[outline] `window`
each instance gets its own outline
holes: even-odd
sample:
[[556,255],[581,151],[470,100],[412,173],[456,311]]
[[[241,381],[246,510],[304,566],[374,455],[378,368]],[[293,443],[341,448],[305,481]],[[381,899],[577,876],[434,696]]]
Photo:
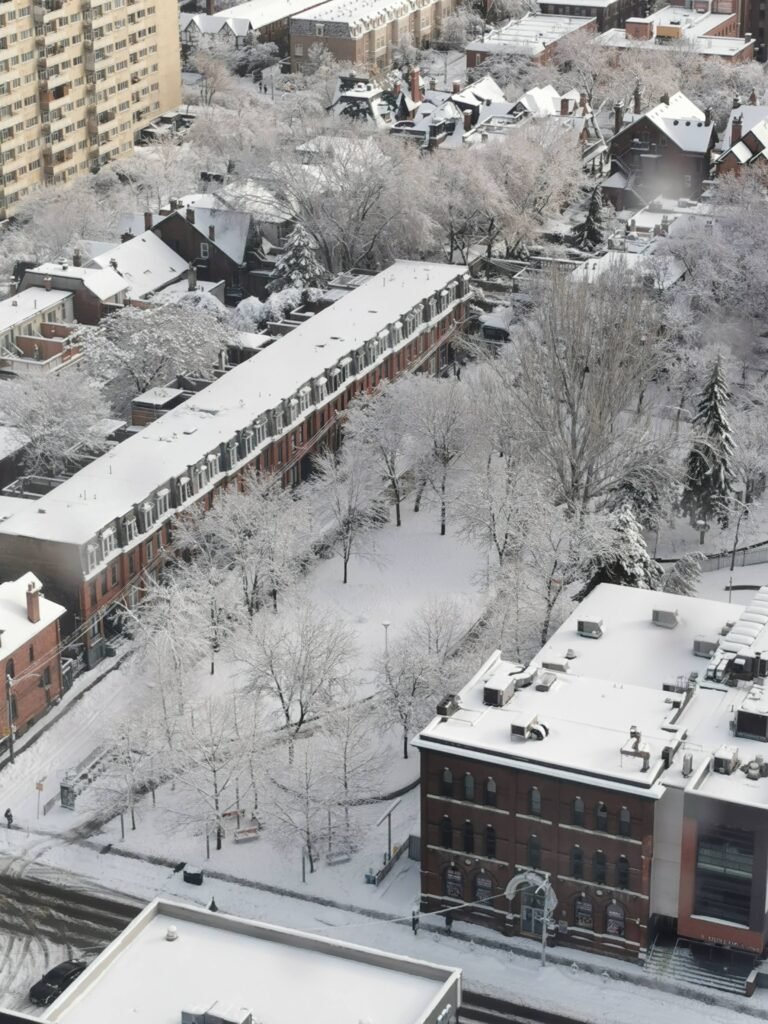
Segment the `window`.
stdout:
[[616,885],[620,888],[625,889],[629,887],[630,879],[630,868],[628,858],[624,855],[620,855],[617,864]]
[[474,792],[475,788],[474,783],[474,779],[471,773],[467,772],[464,775],[463,785],[464,799],[468,801],[474,801]]
[[573,878],[581,879],[583,876],[583,850],[578,844],[572,847],[570,858],[570,873]]
[[31,662],[35,661],[34,660],[34,647],[33,645],[29,645],[28,650],[28,660]]
[[623,937],[625,928],[625,914],[624,909],[620,904],[614,903],[610,903],[606,909],[606,921],[605,932],[607,934],[619,937]]
[[452,797],[453,793],[453,778],[451,770],[447,767],[443,769],[441,779],[441,791],[443,796],[448,797]]
[[577,826],[583,826],[584,822],[584,800],[580,797],[575,797],[573,804],[573,824]]
[[619,814],[619,834],[627,837],[631,835],[631,814],[627,807],[622,807]]
[[188,476],[183,476],[177,481],[178,499],[179,504],[181,504],[188,500],[190,493],[190,480]]
[[112,586],[117,586],[118,582],[118,566],[116,562],[111,566],[111,582]]
[[595,826],[598,831],[608,831],[608,812],[606,804],[602,801],[597,803],[595,814]]
[[145,550],[146,558],[147,563],[152,560],[153,554],[153,547],[152,538],[149,538],[146,542]]
[[530,814],[537,817],[541,815],[541,795],[538,787],[532,787],[529,791],[529,799],[528,801]]
[[493,890],[494,886],[492,878],[486,873],[482,871],[476,875],[474,882],[474,899],[477,901],[490,901],[493,895]]
[[577,927],[592,930],[594,923],[593,903],[581,894],[574,902],[574,925]]
[[593,856],[593,881],[597,884],[606,884],[606,856],[603,851],[597,850]]
[[474,832],[472,822],[468,819],[464,822],[463,831],[463,842],[464,852],[469,853],[474,853]]
[[220,453],[212,453],[207,456],[207,467],[209,480],[218,475],[220,471]]
[[445,848],[451,849],[453,844],[452,825],[450,817],[445,814],[442,818],[440,826],[440,845]]
[[754,833],[745,830],[718,826],[699,835],[697,853],[694,898],[694,914],[717,918],[743,925],[749,925],[752,870],[754,855]]
[[143,532],[146,532],[151,529],[154,523],[155,513],[153,504],[150,502],[145,502],[141,507],[141,515]]
[[89,584],[89,601],[91,606],[96,606],[98,598],[96,585],[94,581]]
[[86,548],[87,569],[89,573],[94,570],[99,561],[98,546],[94,543],[89,543]]
[[490,858],[496,858],[496,835],[495,828],[491,825],[487,825],[485,832],[485,855]]
[[452,899],[463,900],[464,896],[463,873],[454,867],[448,867],[444,874],[443,894]]
[[123,533],[124,541],[126,544],[131,542],[136,537],[137,528],[135,516],[131,515],[126,517],[123,522]]
[[109,581],[108,574],[107,570],[104,570],[101,575],[101,589],[102,595],[106,595],[109,590]]
[[201,259],[208,259],[209,255],[209,246],[207,242],[200,242],[200,255]]
[[158,518],[168,512],[169,506],[170,494],[169,489],[165,488],[158,491],[156,498],[156,505]]
[[488,806],[497,806],[497,793],[495,780],[491,777],[486,779],[484,787],[484,803]]
[[114,529],[110,528],[101,533],[101,540],[102,556],[105,560],[116,546],[116,539]]
[[538,869],[541,863],[541,843],[538,835],[531,835],[528,840],[527,849],[527,858],[528,864],[531,868]]

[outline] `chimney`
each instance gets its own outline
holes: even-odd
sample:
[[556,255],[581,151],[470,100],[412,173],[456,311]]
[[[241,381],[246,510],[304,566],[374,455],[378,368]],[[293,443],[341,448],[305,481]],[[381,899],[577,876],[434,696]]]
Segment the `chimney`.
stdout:
[[561,97],[560,102],[560,115],[564,116],[568,115],[569,111],[569,100],[565,97]]
[[118,269],[118,264],[117,259],[113,258],[112,257],[109,261],[110,266],[113,270],[117,271]]
[[46,291],[50,291],[52,288],[52,280],[50,276],[45,276],[43,279],[43,284]]
[[731,127],[731,140],[730,145],[733,146],[741,139],[742,131],[742,115],[737,115],[732,118]]
[[393,94],[397,97],[401,96],[401,83],[398,81],[393,84]]
[[707,126],[711,125],[712,121],[712,108],[708,106],[705,110],[705,119],[704,123],[706,127]]
[[197,290],[197,272],[194,264],[190,262],[187,272],[188,290],[191,292]]
[[210,16],[215,14],[215,0],[206,0],[206,14]]
[[[748,103],[751,105],[757,105],[757,97],[755,89],[753,88],[750,94]],[[747,33],[745,37],[748,41],[751,41],[751,34]]]
[[149,211],[144,211],[144,227],[145,231],[151,230],[153,226],[153,214]]
[[660,98],[660,102],[668,105],[670,101],[670,97],[668,93],[663,93]]
[[460,80],[452,80],[452,94],[455,95],[462,91],[462,84]]
[[742,104],[742,99],[740,95],[736,94],[733,99],[732,104],[732,109],[738,109]]
[[82,254],[80,248],[75,248],[73,252],[73,258],[72,262],[74,267],[82,267]]
[[437,87],[437,83],[435,78],[431,78],[429,81],[429,86],[431,91],[436,91]]
[[624,115],[624,105],[621,100],[614,105],[614,134],[618,134],[622,130]]
[[581,92],[579,98],[579,104],[582,110],[582,111],[586,113],[588,101],[587,93]]
[[30,582],[27,587],[26,596],[27,618],[32,623],[38,623],[40,620],[40,589],[36,583]]
[[641,111],[641,95],[639,82],[637,82],[633,92],[633,113],[636,115],[640,115]]
[[215,241],[215,226],[211,223],[208,228],[208,235],[210,241]]
[[410,76],[410,80],[411,98],[414,103],[421,103],[420,70],[417,66],[411,69]]
[[463,111],[463,119],[464,131],[465,133],[469,132],[472,126],[472,111]]
[[186,218],[187,222],[193,225],[195,224],[195,212],[193,208],[187,206],[186,211]]

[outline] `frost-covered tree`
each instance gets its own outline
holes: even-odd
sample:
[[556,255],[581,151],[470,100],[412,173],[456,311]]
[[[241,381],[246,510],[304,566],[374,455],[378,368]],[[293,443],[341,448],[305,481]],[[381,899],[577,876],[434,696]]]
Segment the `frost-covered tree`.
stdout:
[[301,290],[302,302],[306,300],[311,289],[320,288],[327,279],[327,273],[317,257],[313,241],[301,224],[296,224],[288,238],[283,252],[278,258],[271,274],[268,288],[270,292],[279,292],[286,288],[295,288]]
[[101,446],[99,435],[92,430],[98,422],[109,416],[109,409],[100,387],[90,380],[77,367],[49,374],[0,382],[0,424],[15,429],[26,441],[23,454],[23,465],[26,473],[56,476],[65,469],[76,448],[98,451]]
[[310,872],[314,872],[321,842],[327,835],[327,821],[329,798],[327,787],[327,777],[319,761],[319,756],[305,744],[295,763],[287,769],[281,768],[280,772],[271,774],[271,819],[278,834],[289,842],[298,842],[306,853],[309,864]]
[[649,553],[639,525],[632,509],[626,506],[615,515],[612,533],[603,548],[592,557],[586,571],[587,582],[576,599],[581,600],[600,583],[609,583],[653,590],[659,589],[662,577],[662,570]]
[[103,384],[117,411],[124,412],[134,397],[152,387],[166,384],[181,373],[211,378],[220,352],[231,342],[231,332],[209,312],[170,304],[140,309],[130,306],[105,319],[96,327],[83,328],[78,337],[83,346],[86,367],[93,378]]
[[690,596],[696,595],[701,577],[702,565],[706,557],[703,552],[695,551],[678,558],[664,576],[661,589],[669,593]]
[[734,447],[727,411],[730,396],[723,372],[721,359],[718,355],[712,365],[708,379],[702,392],[694,420],[695,439],[688,457],[685,484],[680,504],[683,511],[688,514],[692,525],[701,520],[708,522],[715,517],[724,529],[729,522],[727,501],[733,489],[733,476],[732,463]]
[[434,711],[433,704],[440,688],[439,662],[435,655],[419,647],[414,647],[407,639],[400,642],[389,643],[388,652],[377,662],[375,681],[379,714],[385,723],[401,729],[404,759],[408,758],[408,743],[414,729],[426,722]]
[[574,240],[577,247],[586,251],[592,251],[604,245],[605,239],[605,231],[602,190],[601,186],[597,185],[592,191],[585,219],[574,230]]
[[321,733],[321,765],[326,778],[325,788],[331,805],[341,809],[344,817],[344,841],[348,850],[352,848],[354,837],[351,818],[351,808],[357,803],[378,793],[385,761],[375,723],[367,706],[353,699],[350,692],[348,701],[332,709],[323,719]]

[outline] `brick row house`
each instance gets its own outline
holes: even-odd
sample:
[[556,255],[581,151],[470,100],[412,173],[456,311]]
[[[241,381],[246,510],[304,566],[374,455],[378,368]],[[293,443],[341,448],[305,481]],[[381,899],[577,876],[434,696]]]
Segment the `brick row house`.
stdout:
[[112,611],[124,604],[132,607],[139,600],[144,576],[161,568],[175,517],[185,508],[200,502],[210,503],[216,491],[249,470],[279,473],[286,484],[296,484],[310,473],[312,453],[322,444],[337,442],[338,418],[355,395],[410,368],[438,373],[451,357],[451,336],[464,317],[469,278],[464,268],[433,263],[398,262],[341,296],[332,304],[110,450],[39,499],[15,499],[8,515],[0,519],[0,564],[5,575],[31,568],[69,611],[66,628],[75,634],[89,664],[99,659],[106,651]]
[[29,571],[17,579],[0,584],[0,706],[0,743],[7,744],[11,725],[15,735],[20,735],[42,715],[62,694],[64,687],[60,649],[60,621],[65,613],[65,608],[43,597],[39,579]]
[[[768,588],[761,589],[747,607],[601,584],[577,608],[527,667],[495,652],[460,692],[442,699],[435,719],[414,739],[421,756],[422,908],[448,912],[504,932],[540,939],[545,926],[549,942],[653,964],[663,954],[680,959],[728,976],[729,990],[751,994],[757,960],[765,955],[768,938],[768,766],[764,759],[768,737],[768,659],[761,653],[768,638]],[[550,915],[544,911],[544,889],[528,883],[509,900],[505,894],[509,882],[531,871],[550,884],[558,903]]]

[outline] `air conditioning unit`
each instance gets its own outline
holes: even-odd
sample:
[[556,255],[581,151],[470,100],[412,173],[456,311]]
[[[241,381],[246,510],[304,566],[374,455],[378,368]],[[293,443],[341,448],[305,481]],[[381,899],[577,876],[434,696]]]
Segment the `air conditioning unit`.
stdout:
[[678,612],[659,609],[654,609],[652,613],[652,620],[653,624],[663,628],[674,629],[678,624]]
[[709,658],[716,650],[718,645],[716,640],[712,640],[704,637],[696,637],[693,642],[693,654],[698,657]]
[[542,671],[538,674],[535,689],[541,692],[548,692],[556,681],[556,676],[551,672]]
[[455,711],[459,709],[459,703],[455,695],[449,694],[442,698],[442,700],[437,704],[436,711],[436,715],[443,717],[450,717]]
[[570,670],[570,663],[568,659],[564,658],[549,658],[542,661],[542,667],[547,670],[566,673]]
[[722,745],[715,753],[713,759],[713,772],[721,774],[728,775],[732,774],[738,765],[738,748]]
[[577,632],[581,637],[597,639],[603,636],[603,620],[583,620],[579,619],[577,623]]
[[489,682],[485,684],[483,692],[483,703],[488,706],[501,707],[507,704],[514,694],[517,685],[515,678],[508,678],[493,682]]

